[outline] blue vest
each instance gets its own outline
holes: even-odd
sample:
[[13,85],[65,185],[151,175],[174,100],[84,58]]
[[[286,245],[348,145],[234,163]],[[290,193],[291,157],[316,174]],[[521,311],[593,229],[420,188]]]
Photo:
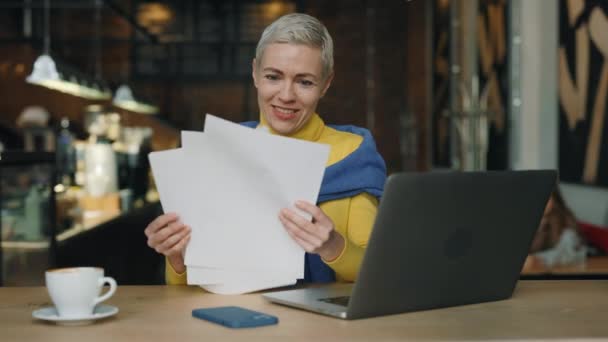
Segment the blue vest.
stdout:
[[[363,140],[360,146],[345,158],[325,169],[317,204],[332,200],[350,197],[366,192],[378,198],[381,198],[386,177],[386,169],[385,162],[377,151],[374,139],[367,129],[349,125],[326,125],[339,131],[348,132],[362,136]],[[304,282],[322,283],[335,281],[335,272],[323,262],[318,254],[305,253],[305,273]],[[246,127],[256,128],[259,123],[255,121],[240,123]]]

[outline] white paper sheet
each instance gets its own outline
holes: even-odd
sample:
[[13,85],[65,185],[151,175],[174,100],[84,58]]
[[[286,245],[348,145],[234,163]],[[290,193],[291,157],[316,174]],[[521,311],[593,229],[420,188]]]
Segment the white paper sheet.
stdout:
[[[188,266],[187,280],[188,284],[205,285],[216,285],[216,288],[221,288],[220,285],[226,285],[232,288],[236,287],[243,288],[252,284],[268,284],[272,287],[291,285],[296,283],[298,277],[281,272],[248,271],[227,269],[215,269],[202,267]],[[258,289],[251,289],[242,292],[250,292],[260,290]]]
[[189,189],[188,181],[183,179],[184,175],[184,169],[187,165],[182,148],[149,153],[149,159],[156,186],[160,196],[161,205],[165,213],[176,212],[184,224],[190,225],[198,220],[198,210],[188,197]]
[[209,292],[217,294],[230,295],[235,295],[259,291],[274,288],[293,285],[297,282],[291,280],[279,281],[275,280],[267,281],[255,279],[240,282],[221,284],[217,284],[199,285],[204,289]]
[[164,211],[177,212],[183,222],[192,227],[191,241],[186,251],[185,260],[188,270],[188,283],[200,285],[210,292],[228,294],[243,293],[293,284],[304,275],[304,251],[291,239],[278,219],[279,212],[282,208],[291,207],[298,199],[316,203],[330,146],[272,135],[262,130],[255,130],[207,114],[204,133],[182,131],[182,149],[150,153],[150,161]]
[[[229,269],[268,271],[281,271],[299,278],[303,273],[303,251],[287,234],[280,223],[276,207],[266,206],[268,201],[255,199],[265,196],[275,197],[275,201],[289,207],[287,200],[277,199],[280,195],[276,185],[268,187],[270,191],[276,190],[274,194],[254,192],[246,184],[251,181],[238,165],[238,160],[232,160],[233,156],[224,153],[223,141],[211,141],[207,133],[183,131],[182,142],[186,162],[184,179],[198,179],[190,184],[189,191],[201,194],[196,201],[199,214],[191,224],[193,228],[190,245],[197,248],[189,248],[185,260],[187,266],[196,266]],[[256,226],[273,228],[269,237],[264,240],[264,236],[256,236]],[[258,241],[265,241],[265,245],[260,245]],[[285,261],[277,264],[276,259]],[[232,211],[238,208],[238,213]],[[262,229],[262,234],[267,230]]]
[[[201,234],[192,235],[191,244],[198,248],[189,248],[186,254],[186,265],[225,268],[238,268],[273,271],[279,269],[289,270],[299,269],[299,278],[303,276],[303,250],[289,237],[278,218],[280,208],[291,207],[296,200],[306,200],[312,203],[316,202],[330,146],[272,135],[259,130],[255,130],[208,115],[205,124],[205,132],[197,134],[198,144],[194,137],[187,138],[188,132],[184,133],[184,152],[191,165],[186,168],[185,177],[192,179],[198,175],[200,179],[192,190],[203,195],[199,200],[203,221],[200,226]],[[202,159],[208,167],[200,167],[196,164]],[[227,245],[233,253],[225,253]],[[203,238],[212,235],[213,239]],[[198,145],[193,148],[190,143]]]
[[183,197],[182,193],[184,189],[179,189],[179,187],[186,184],[180,182],[176,182],[175,178],[180,176],[180,165],[184,160],[182,148],[168,150],[149,153],[148,157],[156,186],[158,193],[159,191],[161,205],[165,213],[178,211]]

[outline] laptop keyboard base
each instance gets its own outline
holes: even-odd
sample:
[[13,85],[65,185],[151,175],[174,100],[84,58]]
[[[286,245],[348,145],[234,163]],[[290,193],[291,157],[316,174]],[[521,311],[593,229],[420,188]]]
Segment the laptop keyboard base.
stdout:
[[324,298],[318,299],[318,300],[323,302],[342,306],[347,307],[349,302],[350,296],[342,296],[338,297],[334,297]]

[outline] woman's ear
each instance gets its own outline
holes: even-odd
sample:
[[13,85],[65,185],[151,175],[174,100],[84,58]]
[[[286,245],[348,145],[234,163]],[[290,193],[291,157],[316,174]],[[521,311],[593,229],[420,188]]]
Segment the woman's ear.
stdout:
[[321,93],[321,98],[323,97],[329,88],[333,80],[334,75],[333,71],[327,78],[326,82],[323,89]]
[[255,57],[252,61],[252,75],[255,87],[258,88],[257,78],[256,73],[257,71],[256,60]]

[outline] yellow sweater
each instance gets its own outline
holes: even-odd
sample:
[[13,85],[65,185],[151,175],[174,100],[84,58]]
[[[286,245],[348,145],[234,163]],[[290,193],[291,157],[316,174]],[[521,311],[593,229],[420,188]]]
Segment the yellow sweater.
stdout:
[[[334,223],[336,231],[345,238],[345,247],[339,256],[331,262],[326,262],[335,272],[338,280],[347,281],[354,281],[357,275],[371,231],[377,210],[378,202],[377,198],[367,193],[362,193],[352,197],[344,198],[321,203],[320,207],[326,215],[330,217]],[[359,147],[363,138],[356,134],[339,131],[325,125],[321,118],[315,113],[302,129],[289,137],[331,145],[330,152],[327,164],[329,166],[343,159]],[[174,271],[169,262],[166,262],[166,278],[167,284],[186,284],[186,273],[179,274]],[[267,126],[262,114],[260,125]],[[270,129],[272,134],[277,133]]]

